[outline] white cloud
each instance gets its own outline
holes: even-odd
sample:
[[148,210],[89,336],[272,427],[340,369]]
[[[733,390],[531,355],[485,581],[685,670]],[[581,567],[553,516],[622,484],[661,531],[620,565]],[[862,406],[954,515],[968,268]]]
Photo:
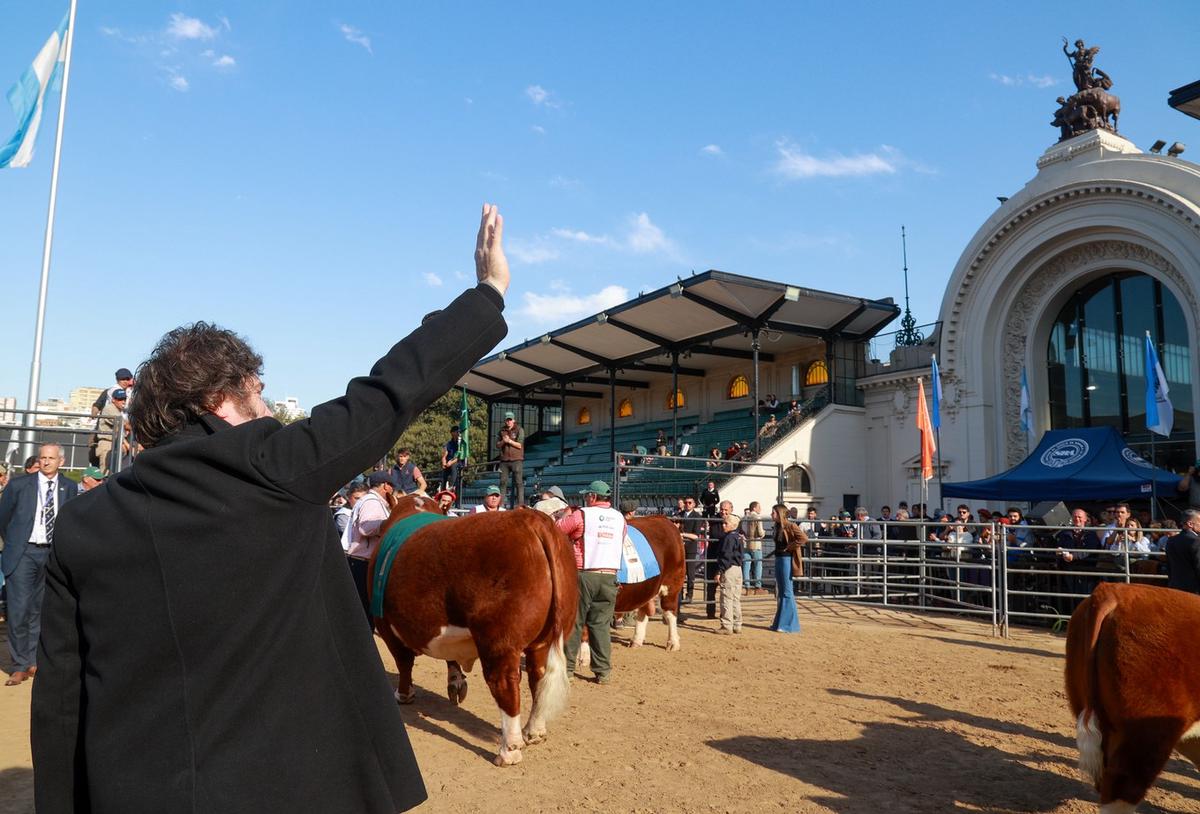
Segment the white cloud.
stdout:
[[534,265],[554,260],[559,257],[558,249],[546,243],[545,239],[536,239],[532,242],[524,241],[519,239],[509,238],[506,242],[505,252],[520,264]]
[[580,230],[572,230],[560,228],[551,229],[551,234],[561,239],[576,242],[588,244],[607,244],[611,243],[611,239],[605,235],[593,235],[587,232]]
[[217,30],[197,18],[193,18],[177,12],[172,14],[166,30],[168,35],[176,39],[197,40],[212,40],[217,34]]
[[219,16],[218,19],[225,30],[229,31],[233,29],[230,21],[227,17],[223,16]]
[[661,229],[651,221],[647,213],[643,212],[632,217],[630,223],[630,230],[626,240],[627,247],[635,253],[642,254],[662,253],[671,256],[677,256],[678,252],[672,241],[667,238]]
[[779,158],[774,167],[775,173],[791,180],[819,177],[849,177],[896,173],[903,160],[896,149],[885,146],[878,151],[847,156],[835,153],[823,158],[816,157],[785,141],[777,143]]
[[1003,86],[1012,87],[1031,85],[1040,89],[1048,88],[1059,84],[1059,79],[1049,75],[1036,75],[1029,72],[1023,76],[1016,76],[993,72],[988,75],[991,80]]
[[626,230],[620,237],[614,237],[604,234],[594,234],[586,231],[561,228],[552,229],[549,235],[560,240],[587,245],[603,246],[619,251],[637,254],[661,254],[676,260],[680,259],[681,253],[677,245],[665,235],[661,228],[654,224],[647,213],[643,212],[628,217]]
[[572,294],[565,290],[558,290],[553,294],[545,295],[532,292],[523,293],[524,302],[517,311],[518,315],[540,323],[565,322],[599,312],[628,300],[630,295],[626,288],[616,285],[610,285],[592,294],[578,295]]
[[236,66],[236,61],[231,55],[223,55],[212,62],[213,66],[219,69],[231,69]]
[[548,184],[551,187],[570,190],[579,188],[583,185],[579,179],[567,177],[560,174],[554,176],[549,179]]
[[708,144],[700,149],[700,153],[706,155],[719,156],[723,155],[723,151],[719,145],[713,144]]
[[546,131],[544,127],[535,124],[531,126],[531,131],[539,135],[545,135]]
[[553,93],[539,85],[531,85],[526,87],[525,94],[531,101],[534,105],[554,109],[560,108],[561,104]]
[[173,71],[169,71],[168,83],[175,91],[184,92],[188,91],[190,86],[188,80],[184,76]]
[[339,29],[347,41],[361,46],[367,50],[369,54],[373,54],[370,38],[361,31],[355,27],[345,23],[339,23]]
[[441,277],[435,273],[431,272],[423,272],[422,277],[429,286],[435,287],[439,287],[443,285],[443,281]]

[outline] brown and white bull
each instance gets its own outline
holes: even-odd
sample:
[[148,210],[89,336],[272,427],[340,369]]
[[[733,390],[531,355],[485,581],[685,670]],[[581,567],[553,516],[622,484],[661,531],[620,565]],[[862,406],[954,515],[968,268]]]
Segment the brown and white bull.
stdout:
[[[466,674],[479,659],[487,685],[501,712],[501,738],[497,766],[520,762],[524,745],[545,739],[547,722],[566,706],[570,686],[564,652],[564,638],[573,628],[578,602],[576,571],[571,546],[552,521],[540,512],[521,510],[509,512],[481,513],[435,523],[417,529],[399,549],[384,590],[383,616],[375,619],[375,627],[395,659],[399,675],[396,700],[404,705],[413,701],[412,665],[418,653],[448,661],[448,697],[457,705],[467,696]],[[437,504],[430,498],[412,495],[398,499],[383,530],[417,512],[438,512]],[[520,678],[523,653],[533,704],[523,736],[520,718]]]
[[1101,814],[1123,814],[1134,811],[1162,770],[1174,749],[1200,767],[1200,596],[1162,587],[1103,583],[1073,612],[1068,632],[1066,655],[1066,690],[1076,725],[1081,769],[1099,791]]
[[[654,614],[656,599],[662,614],[662,621],[668,630],[667,651],[676,651],[681,648],[677,621],[680,597],[686,577],[685,555],[681,536],[677,527],[664,516],[655,515],[630,519],[628,524],[644,534],[659,564],[660,572],[658,576],[636,583],[620,584],[614,607],[614,618],[633,611],[637,612],[635,632],[629,646],[638,647],[644,645],[650,616]],[[590,652],[587,642],[587,631],[585,627],[583,640],[577,659],[577,665],[587,665]]]

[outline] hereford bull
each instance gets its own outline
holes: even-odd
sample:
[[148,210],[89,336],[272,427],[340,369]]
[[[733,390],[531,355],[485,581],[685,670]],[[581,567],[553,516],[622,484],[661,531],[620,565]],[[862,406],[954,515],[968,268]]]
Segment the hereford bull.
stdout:
[[[526,743],[536,743],[546,737],[546,723],[566,706],[570,684],[564,654],[564,637],[572,631],[579,597],[573,554],[566,539],[549,518],[539,512],[520,510],[501,513],[480,513],[425,526],[412,533],[396,555],[385,587],[382,617],[375,618],[375,628],[394,657],[399,675],[396,700],[404,705],[413,701],[412,666],[417,653],[448,661],[448,696],[455,705],[466,697],[466,675],[478,658],[487,684],[501,712],[501,738],[497,766],[519,763]],[[432,498],[411,495],[398,499],[384,528],[384,534],[400,520],[419,512],[439,512]],[[520,678],[522,653],[534,703],[523,735],[520,720]]]
[[1132,813],[1162,770],[1173,749],[1200,766],[1200,612],[1200,596],[1161,587],[1103,583],[1074,611],[1069,624],[1066,652],[1066,686],[1071,712],[1075,716],[1081,768],[1098,790],[1102,814]]
[[[637,612],[635,632],[629,646],[637,647],[644,644],[650,616],[654,614],[656,598],[661,611],[663,623],[668,627],[667,651],[676,651],[681,648],[677,622],[680,598],[686,575],[685,555],[679,529],[664,516],[654,515],[628,520],[629,525],[643,533],[653,551],[660,568],[659,575],[641,582],[624,584],[619,586],[614,608],[614,618],[633,611]],[[587,665],[590,651],[587,645],[587,631],[585,627],[577,665]]]

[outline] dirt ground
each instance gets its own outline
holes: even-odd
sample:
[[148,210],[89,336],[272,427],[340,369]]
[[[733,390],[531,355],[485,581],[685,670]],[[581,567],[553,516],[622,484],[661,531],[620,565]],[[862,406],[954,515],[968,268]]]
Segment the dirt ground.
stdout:
[[[456,709],[444,698],[445,668],[440,662],[418,659],[416,704],[403,710],[431,798],[419,811],[756,812],[771,810],[873,814],[880,812],[1095,812],[1095,792],[1077,777],[1073,726],[1062,689],[1063,639],[1046,632],[1014,630],[1011,639],[991,638],[991,626],[973,621],[801,600],[801,635],[780,635],[766,631],[773,600],[747,602],[746,628],[741,636],[714,636],[714,623],[692,618],[681,630],[683,651],[665,652],[665,628],[652,622],[646,648],[614,648],[614,682],[604,687],[576,678],[569,712],[552,724],[548,742],[525,749],[523,764],[505,770],[492,766],[500,719],[476,665],[465,705]],[[0,814],[33,812],[28,729],[30,683],[0,691]],[[1200,775],[1185,761],[1173,760],[1139,812],[1200,812]]]

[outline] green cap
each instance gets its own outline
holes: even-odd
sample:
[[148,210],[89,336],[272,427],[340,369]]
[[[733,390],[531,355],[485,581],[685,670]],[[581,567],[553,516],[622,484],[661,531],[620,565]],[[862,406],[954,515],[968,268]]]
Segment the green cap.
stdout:
[[495,485],[492,485],[487,488],[485,495],[495,495],[499,496],[503,494],[502,493],[499,487]]
[[605,497],[610,495],[610,488],[608,484],[600,480],[594,480],[584,489],[579,493],[583,495],[591,493]]
[[504,415],[505,420],[506,419],[515,419],[515,414],[511,411],[507,411]]
[[92,466],[88,466],[83,471],[82,475],[85,477],[90,477],[97,480],[103,480],[105,477],[104,473],[98,467]]

